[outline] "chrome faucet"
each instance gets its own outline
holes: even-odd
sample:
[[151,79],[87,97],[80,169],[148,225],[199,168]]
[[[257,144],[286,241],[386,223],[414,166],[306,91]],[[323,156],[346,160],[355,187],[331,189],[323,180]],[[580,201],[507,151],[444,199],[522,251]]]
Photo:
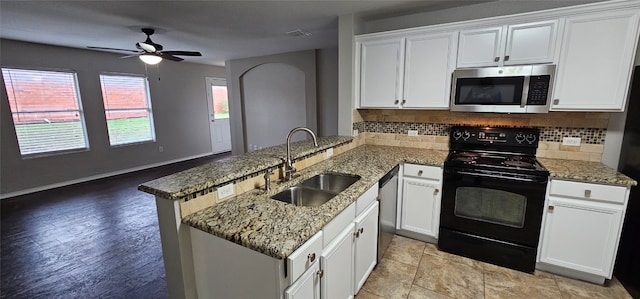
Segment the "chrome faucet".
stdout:
[[318,147],[316,136],[313,131],[308,128],[304,127],[296,127],[290,131],[287,137],[286,144],[287,145],[286,150],[287,158],[286,156],[284,176],[283,180],[288,181],[292,179],[293,175],[296,171],[296,169],[292,163],[290,145],[290,141],[293,134],[298,131],[304,131],[308,133],[313,138],[314,146]]

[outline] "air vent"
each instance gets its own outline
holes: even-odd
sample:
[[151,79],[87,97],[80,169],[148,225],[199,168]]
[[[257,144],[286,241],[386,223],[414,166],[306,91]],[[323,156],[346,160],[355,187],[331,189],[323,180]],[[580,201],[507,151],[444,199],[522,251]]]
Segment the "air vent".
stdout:
[[312,33],[304,31],[300,29],[296,29],[285,33],[288,35],[292,37],[304,38],[312,35]]

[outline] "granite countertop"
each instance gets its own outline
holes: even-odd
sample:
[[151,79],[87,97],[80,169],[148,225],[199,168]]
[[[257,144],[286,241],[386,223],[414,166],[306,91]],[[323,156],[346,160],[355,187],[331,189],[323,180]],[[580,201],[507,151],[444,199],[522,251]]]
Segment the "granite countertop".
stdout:
[[[268,192],[257,190],[238,195],[234,198],[187,216],[183,219],[183,223],[275,258],[284,259],[359,197],[383,176],[400,162],[407,162],[441,167],[449,152],[445,151],[383,146],[363,145],[347,152],[297,172],[300,176],[289,182],[272,185],[272,191]],[[271,196],[281,191],[321,172],[337,172],[362,176],[361,179],[323,205],[316,207],[299,207],[271,199]]]
[[592,162],[573,160],[542,158],[538,158],[539,162],[549,171],[552,179],[559,179],[576,181],[590,183],[594,183],[625,186],[633,186],[637,185],[637,182],[631,178],[599,162]]
[[[297,172],[296,178],[289,182],[280,183],[276,182],[272,183],[272,191],[256,190],[240,194],[233,198],[185,217],[183,223],[275,258],[284,259],[371,187],[385,174],[399,163],[404,162],[442,167],[449,152],[445,151],[412,148],[364,145]],[[203,182],[213,185],[279,164],[282,153],[276,147],[263,152],[256,152],[224,160],[143,184],[147,188],[162,188],[167,194],[174,196],[184,189],[198,189],[190,186]],[[275,194],[321,172],[332,172],[359,175],[361,179],[323,205],[316,207],[298,207],[269,198]],[[632,186],[638,184],[634,180],[601,163],[558,159],[539,158],[538,160],[550,171],[551,178],[593,183]],[[350,141],[342,138],[324,140],[325,148]],[[297,158],[314,152],[300,144],[301,149],[295,150]],[[205,176],[200,172],[208,172]],[[179,182],[171,182],[175,178]]]
[[[217,186],[222,185],[277,166],[281,165],[286,157],[286,144],[282,144],[240,155],[236,155],[147,182],[140,185],[138,189],[145,192],[168,199],[175,200],[182,199],[195,193],[204,191]],[[312,141],[300,141],[291,143],[291,152],[292,160],[296,160],[327,149],[351,142],[354,137],[340,136],[317,137],[318,147],[314,147]]]

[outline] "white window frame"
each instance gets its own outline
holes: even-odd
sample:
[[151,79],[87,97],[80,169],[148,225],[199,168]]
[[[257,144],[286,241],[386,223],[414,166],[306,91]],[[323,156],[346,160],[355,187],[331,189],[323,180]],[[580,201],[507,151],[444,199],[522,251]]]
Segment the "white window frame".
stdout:
[[[142,144],[147,143],[152,143],[156,141],[155,126],[150,96],[149,81],[147,76],[139,74],[124,73],[102,72],[99,76],[102,99],[107,130],[110,147],[118,147]],[[103,76],[118,77],[125,77],[140,78],[144,79],[146,100],[146,107],[132,108],[113,108],[109,109],[105,104],[105,94],[102,93],[103,87]],[[108,113],[111,111],[138,111],[141,110],[147,110],[150,129],[150,139],[123,143],[113,144],[112,141],[112,137],[109,133],[108,122]]]
[[[3,79],[3,84],[5,84],[5,92],[7,92],[7,100],[11,101],[9,93],[6,88],[7,80],[4,76],[4,70],[28,71],[39,72],[65,73],[72,75],[73,85],[75,95],[75,99],[77,104],[77,109],[59,110],[45,110],[23,111],[14,111],[10,108],[12,117],[11,120],[16,136],[16,144],[23,159],[27,159],[73,153],[88,151],[90,149],[84,113],[76,70],[66,69],[44,68],[31,68],[21,67],[1,66]],[[16,125],[13,116],[14,114],[37,113],[54,113],[57,112],[74,112],[78,114],[80,124],[82,130],[83,146],[81,147],[65,149],[61,150],[43,151],[28,153],[23,153],[23,149],[21,148]]]

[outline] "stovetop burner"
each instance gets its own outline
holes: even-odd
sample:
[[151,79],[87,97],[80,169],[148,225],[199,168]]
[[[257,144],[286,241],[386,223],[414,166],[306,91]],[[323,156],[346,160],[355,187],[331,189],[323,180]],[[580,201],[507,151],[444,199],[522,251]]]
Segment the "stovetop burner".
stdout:
[[449,158],[447,160],[446,164],[450,166],[456,166],[466,168],[484,168],[505,171],[509,171],[529,173],[540,172],[546,172],[546,169],[536,160],[534,156],[530,156],[506,153],[486,152],[464,151],[450,152]]
[[515,173],[548,176],[548,171],[536,160],[535,156],[539,134],[537,129],[461,127],[454,127],[451,132],[450,141],[450,153],[444,167],[453,167],[465,169],[476,169],[484,171],[497,171],[505,173]]

